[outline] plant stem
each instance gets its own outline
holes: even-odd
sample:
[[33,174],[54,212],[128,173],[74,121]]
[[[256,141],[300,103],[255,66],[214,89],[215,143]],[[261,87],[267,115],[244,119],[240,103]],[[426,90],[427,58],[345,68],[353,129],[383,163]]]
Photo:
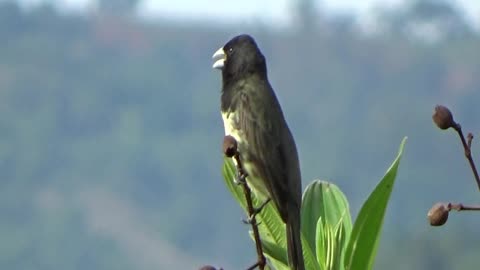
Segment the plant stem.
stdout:
[[463,204],[459,203],[460,204],[449,203],[447,206],[447,207],[449,210],[452,209],[459,211],[480,211],[480,206],[464,206]]
[[460,124],[456,123],[453,128],[456,130],[461,140],[462,144],[464,148],[464,154],[468,161],[474,175],[477,185],[480,191],[480,178],[471,154],[471,145],[473,138],[473,136],[470,132],[468,135],[468,144],[463,134]]
[[260,233],[259,235],[258,225],[256,221],[256,211],[253,205],[251,191],[246,181],[247,174],[244,170],[238,151],[237,151],[234,156],[236,163],[240,181],[239,181],[243,188],[247,204],[247,210],[249,217],[249,223],[251,224],[254,237],[256,245],[256,249],[258,258],[256,263],[246,269],[251,270],[256,268],[258,266],[260,270],[264,269],[266,264],[266,260],[263,254],[263,249],[261,244]]

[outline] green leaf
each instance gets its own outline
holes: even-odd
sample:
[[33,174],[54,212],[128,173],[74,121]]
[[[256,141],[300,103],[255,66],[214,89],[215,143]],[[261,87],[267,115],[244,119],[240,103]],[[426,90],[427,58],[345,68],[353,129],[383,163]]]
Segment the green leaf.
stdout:
[[316,240],[317,250],[317,260],[320,265],[321,269],[332,270],[339,270],[344,269],[343,264],[342,258],[342,254],[345,248],[344,243],[344,236],[345,238],[344,228],[343,224],[340,222],[336,225],[329,224],[323,221],[321,216],[317,224]]
[[234,183],[234,182],[236,178],[236,170],[235,166],[230,158],[226,158],[224,159],[223,170],[223,174],[226,186],[243,209],[246,209],[246,202],[245,200],[243,191],[241,186]]
[[315,235],[316,249],[316,257],[321,269],[327,269],[326,263],[327,261],[326,256],[326,240],[327,242],[326,237],[327,237],[323,224],[324,223],[321,216],[318,219],[316,231]]
[[[318,241],[327,241],[326,237],[330,236],[324,228],[327,223],[332,229],[342,225],[342,234],[339,242],[333,239],[329,240],[337,243],[336,246],[340,251],[337,256],[342,256],[346,247],[348,239],[352,230],[352,224],[348,201],[342,191],[335,185],[326,181],[316,180],[307,186],[303,196],[302,207],[302,231],[310,247],[316,255],[318,262],[323,270],[327,267],[326,262],[327,251],[325,245],[318,243]],[[318,235],[319,231],[326,235]],[[322,222],[319,224],[321,218]]]
[[[288,270],[288,260],[287,255],[286,246],[280,246],[276,244],[270,242],[266,240],[261,235],[262,239],[262,245],[264,252],[265,256],[269,259],[272,264],[277,270],[282,269],[286,266]],[[306,239],[302,236],[302,242],[304,262],[306,269],[316,270],[325,269],[325,268],[320,267],[312,251],[309,247],[305,245]],[[253,234],[254,233],[250,232],[251,236],[253,240]]]
[[406,141],[406,136],[402,141],[396,158],[381,181],[369,197],[362,207],[356,220],[353,229],[346,251],[344,261],[346,270],[368,270],[372,269],[380,237],[385,211],[392,191],[401,157],[403,153],[404,146]]
[[325,240],[326,246],[325,244],[326,254],[326,269],[328,270],[332,270],[333,263],[334,259],[335,242],[334,233],[332,226],[326,222],[325,227],[325,236],[326,242]]
[[[260,234],[263,246],[267,242],[271,245],[276,245],[278,248],[268,248],[269,252],[275,252],[267,254],[271,257],[274,258],[287,265],[286,245],[285,226],[274,206],[273,203],[268,203],[256,217]],[[236,178],[236,168],[231,158],[225,158],[224,162],[223,171],[225,182],[228,188],[243,209],[247,214],[247,206],[245,197],[243,187],[234,183],[234,179]],[[252,192],[252,200],[255,207],[262,203],[255,196]]]
[[[259,230],[263,238],[268,241],[283,247],[286,247],[286,240],[284,224],[274,206],[273,203],[268,203],[256,217],[258,223],[260,223]],[[225,158],[224,162],[223,171],[225,182],[228,188],[243,209],[247,214],[247,206],[243,189],[243,187],[234,183],[234,179],[236,178],[236,168],[231,158]],[[252,192],[252,200],[255,207],[262,203],[255,196]]]
[[[268,203],[256,217],[261,238],[265,254],[272,264],[277,269],[283,269],[282,265],[287,267],[288,263],[286,245],[285,225],[280,217],[273,204],[274,203]],[[244,192],[242,186],[234,184],[234,180],[236,177],[236,168],[231,159],[225,157],[223,171],[225,182],[228,188],[245,212],[247,208]],[[312,249],[306,245],[307,241],[302,232],[302,242],[305,265],[307,269],[320,270]],[[252,194],[254,205],[259,205],[262,203]]]
[[262,248],[263,246],[265,256],[268,258],[270,264],[277,270],[289,270],[289,268],[287,262],[286,253],[285,249],[275,244],[262,239]]
[[344,268],[343,259],[343,255],[345,252],[347,244],[345,237],[346,237],[345,226],[341,223],[343,222],[339,222],[335,227],[333,233],[334,231],[335,246],[333,251],[334,255],[331,269],[336,270],[343,270]]
[[302,232],[302,245],[305,268],[311,270],[323,270],[326,268],[321,267],[319,264],[313,251],[307,243],[307,239]]

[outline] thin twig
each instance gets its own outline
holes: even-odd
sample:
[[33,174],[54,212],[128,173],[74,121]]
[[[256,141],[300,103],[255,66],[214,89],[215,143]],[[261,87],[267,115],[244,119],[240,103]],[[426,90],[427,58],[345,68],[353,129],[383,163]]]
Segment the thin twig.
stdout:
[[452,203],[449,203],[447,206],[447,207],[449,210],[451,209],[459,211],[480,211],[480,206],[465,206],[461,203],[456,204]]
[[253,205],[251,191],[245,179],[247,175],[244,170],[242,162],[239,155],[238,150],[234,156],[236,163],[239,176],[239,181],[243,188],[247,204],[247,210],[249,217],[249,223],[251,224],[254,237],[256,245],[256,248],[258,259],[256,263],[248,268],[247,270],[251,270],[257,267],[261,270],[265,269],[266,260],[263,254],[263,249],[261,244],[260,233],[259,235],[258,225],[256,221],[256,211]]
[[473,134],[469,132],[467,135],[467,143],[468,147],[470,150],[471,152],[471,147],[473,138]]
[[468,144],[463,134],[462,129],[460,124],[456,123],[453,128],[456,130],[462,142],[462,144],[464,148],[465,157],[466,157],[469,163],[473,173],[479,189],[480,191],[480,178],[471,154],[471,145],[473,138],[473,134],[472,136],[470,132],[468,138]]
[[248,268],[246,269],[248,270],[252,270],[256,268],[256,267],[260,267],[260,262],[259,261],[257,262]]

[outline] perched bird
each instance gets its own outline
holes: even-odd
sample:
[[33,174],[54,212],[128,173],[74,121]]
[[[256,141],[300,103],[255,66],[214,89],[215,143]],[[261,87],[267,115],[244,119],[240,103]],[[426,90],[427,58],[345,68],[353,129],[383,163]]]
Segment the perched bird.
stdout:
[[257,196],[265,200],[270,198],[274,204],[286,226],[286,232],[289,266],[295,270],[304,270],[304,265],[301,242],[300,210],[301,206],[301,177],[297,150],[293,137],[285,120],[280,105],[268,80],[266,62],[254,39],[248,35],[239,35],[229,41],[213,55],[214,62],[213,68],[222,70],[221,111],[225,131],[225,135],[233,136],[238,144],[238,150],[245,170],[247,174],[247,182]]

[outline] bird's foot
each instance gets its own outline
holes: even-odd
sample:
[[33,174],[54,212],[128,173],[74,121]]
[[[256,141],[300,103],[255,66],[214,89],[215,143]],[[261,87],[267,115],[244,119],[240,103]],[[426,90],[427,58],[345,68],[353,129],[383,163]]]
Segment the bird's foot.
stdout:
[[[253,209],[253,213],[249,216],[247,220],[243,220],[244,223],[247,224],[252,224],[254,219],[262,210],[271,200],[271,198],[267,198],[260,206]],[[257,225],[261,224],[259,223],[255,224]]]
[[250,225],[257,226],[261,224],[261,222],[257,222],[253,223],[253,220],[249,218],[247,219],[242,219],[242,222],[247,225]]
[[246,180],[247,174],[246,172],[242,172],[240,173],[241,172],[237,173],[237,177],[234,179],[234,183],[237,185],[246,184]]
[[271,198],[267,198],[259,207],[255,208],[254,209],[254,213],[253,211],[252,217],[254,217],[259,213],[260,213],[265,206],[271,201]]

